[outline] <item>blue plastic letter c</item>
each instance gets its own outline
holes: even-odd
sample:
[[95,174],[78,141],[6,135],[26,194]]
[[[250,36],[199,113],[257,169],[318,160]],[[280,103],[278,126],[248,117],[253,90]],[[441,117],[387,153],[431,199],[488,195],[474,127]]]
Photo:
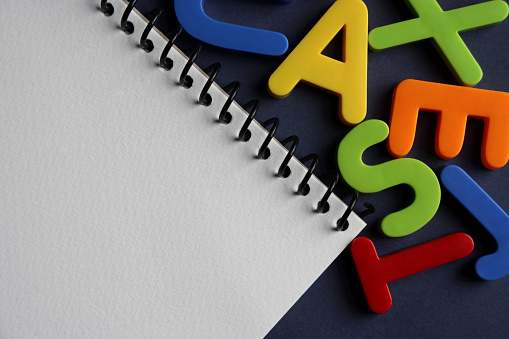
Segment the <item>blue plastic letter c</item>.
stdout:
[[[178,19],[183,28],[191,35],[197,39],[215,46],[235,50],[273,56],[279,56],[284,54],[288,48],[288,41],[284,34],[275,32],[215,21],[205,14],[203,7],[204,0],[174,0],[175,11]],[[271,0],[274,2],[287,3],[292,2],[295,0]]]

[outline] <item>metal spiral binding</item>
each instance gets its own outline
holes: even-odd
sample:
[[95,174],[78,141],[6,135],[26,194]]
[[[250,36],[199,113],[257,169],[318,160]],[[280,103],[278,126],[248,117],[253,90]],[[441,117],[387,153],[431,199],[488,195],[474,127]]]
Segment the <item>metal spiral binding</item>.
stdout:
[[297,194],[305,196],[306,195],[310,192],[310,188],[308,184],[307,184],[317,165],[319,159],[317,154],[310,154],[300,160],[301,163],[304,164],[309,161],[312,160],[311,164],[309,165],[308,170],[306,174],[301,182],[298,187]]
[[251,111],[245,121],[239,132],[238,139],[239,140],[245,142],[249,141],[251,137],[251,133],[248,128],[252,121],[253,121],[256,114],[258,110],[260,105],[260,101],[256,99],[255,99],[242,106],[242,108],[247,112],[251,107]]
[[[353,190],[349,191],[339,197],[342,199],[351,194],[352,194],[352,198],[346,210],[341,218],[337,221],[337,225],[336,230],[339,231],[344,231],[348,228],[349,224],[348,218],[353,210],[353,209],[357,202],[359,195],[359,191],[351,189]],[[363,205],[366,209],[363,211],[356,214],[361,218],[375,212],[374,206],[368,202],[366,202]]]
[[100,10],[107,16],[111,16],[114,12],[114,8],[112,4],[107,2],[107,0],[101,0],[100,6]]
[[[242,106],[245,111],[251,110],[240,130],[237,140],[245,142],[249,141],[251,137],[250,126],[260,106],[260,100],[253,100]],[[233,118],[228,111],[240,88],[240,84],[237,80],[222,88],[224,92],[230,93],[219,114],[218,121],[227,125]],[[265,139],[260,147],[257,155],[258,159],[268,159],[271,154],[269,145],[279,127],[279,119],[274,117],[261,124],[265,129],[271,126]],[[215,63],[203,70],[209,77],[198,98],[198,103],[208,106],[212,103],[212,98],[208,92],[219,72],[221,67],[220,63]],[[201,50],[201,45],[198,44],[185,52],[188,60],[181,73],[178,84],[186,88],[192,87],[193,80],[188,73]],[[291,176],[291,170],[288,165],[295,152],[300,139],[294,135],[285,139],[280,143],[284,146],[291,142],[292,144],[287,154],[281,164],[276,175],[283,178]],[[307,172],[297,188],[296,195],[306,196],[310,190],[308,183],[318,163],[318,155],[310,154],[300,160],[302,164],[311,161]],[[160,66],[169,71],[173,66],[173,61],[167,56],[182,31],[182,27],[178,26],[168,34],[168,41],[160,57]],[[336,230],[345,231],[349,225],[348,219],[358,200],[359,194],[357,190],[352,189],[339,196],[343,198],[353,195],[346,210],[337,222]],[[327,213],[330,208],[328,200],[339,180],[339,173],[327,177],[331,182],[322,198],[318,203],[315,212],[320,213]],[[140,40],[140,47],[150,53],[154,48],[153,42],[147,38],[162,11],[160,9],[149,22],[144,30]],[[131,0],[122,15],[120,27],[127,34],[134,33],[134,25],[127,19],[138,0]],[[113,6],[105,0],[100,1],[100,10],[107,16],[111,16],[114,11]],[[366,202],[363,206],[367,209],[357,214],[360,218],[374,213],[375,209],[370,203]]]
[[134,31],[134,26],[132,22],[128,21],[128,18],[131,12],[135,5],[138,0],[131,0],[127,7],[126,8],[121,19],[121,23],[120,27],[125,33],[129,35],[133,33]]
[[270,150],[268,146],[274,135],[279,125],[279,119],[275,117],[272,118],[262,123],[262,127],[267,128],[268,126],[272,126],[266,138],[262,144],[259,150],[258,155],[257,157],[264,160],[269,158],[271,154]]
[[181,33],[182,31],[182,27],[178,25],[175,29],[168,34],[168,42],[165,47],[160,57],[160,66],[168,71],[172,69],[173,65],[173,61],[171,59],[167,58],[167,56],[170,50],[173,46],[176,40]]
[[327,201],[332,193],[333,190],[337,184],[339,180],[339,174],[335,173],[334,175],[330,175],[323,179],[322,180],[324,183],[325,179],[332,179],[332,181],[326,192],[322,198],[318,203],[317,207],[315,211],[318,213],[326,213],[329,211],[330,207],[329,203]]
[[142,34],[140,41],[140,47],[146,51],[146,52],[150,52],[154,49],[154,45],[152,41],[148,38],[148,36],[154,25],[156,20],[158,19],[162,12],[162,10],[159,10],[147,25],[145,29]]
[[188,56],[188,60],[182,71],[180,76],[179,85],[186,88],[191,88],[193,83],[193,79],[188,75],[187,76],[188,73],[195,61],[202,48],[200,44],[197,44],[184,53]]
[[352,198],[346,210],[343,215],[337,222],[337,228],[335,228],[339,231],[343,231],[347,229],[349,225],[348,218],[357,202],[359,196],[359,192],[356,190],[352,190],[348,192],[346,192],[346,195],[352,195]]
[[294,135],[287,138],[280,142],[284,146],[290,142],[292,142],[292,145],[289,150],[278,171],[277,176],[285,178],[289,177],[291,173],[291,170],[289,166],[288,168],[288,164],[295,152],[299,142],[299,138],[298,137]]
[[220,70],[221,66],[221,64],[219,63],[215,63],[204,69],[205,74],[210,74],[208,79],[201,92],[199,97],[198,102],[203,105],[208,106],[212,103],[212,97],[207,93],[218,74]]
[[[219,115],[218,120],[220,123],[227,124],[231,122],[232,118],[231,114],[228,111],[228,110],[237,94],[240,89],[240,84],[238,81],[234,81],[222,89],[227,93],[231,90],[231,91],[226,101],[221,110]],[[240,134],[239,136],[239,140],[246,141],[241,139]],[[241,132],[242,134],[242,129]]]

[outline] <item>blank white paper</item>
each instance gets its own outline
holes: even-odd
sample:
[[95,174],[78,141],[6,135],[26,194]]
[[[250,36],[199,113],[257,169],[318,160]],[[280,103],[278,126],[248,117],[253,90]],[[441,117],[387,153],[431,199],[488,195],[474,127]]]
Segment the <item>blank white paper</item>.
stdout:
[[331,207],[327,215],[313,212],[327,188],[313,176],[310,181],[311,193],[305,197],[294,194],[307,169],[293,157],[289,165],[293,173],[286,180],[275,175],[287,151],[275,140],[270,142],[271,157],[265,161],[254,158],[267,133],[255,121],[251,126],[252,138],[247,143],[235,140],[247,114],[235,103],[229,108],[234,120],[227,126],[216,121],[227,96],[215,83],[210,90],[214,102],[208,108],[196,102],[207,77],[194,65],[190,72],[195,84],[188,90],[176,84],[187,59],[175,48],[168,55],[176,62],[171,72],[158,67],[158,59],[167,41],[153,29],[149,36],[156,48],[148,54],[139,47],[139,40],[146,23],[135,11],[130,16],[136,31],[128,36],[118,26],[126,5],[120,0],[110,0],[116,12],[108,18],[99,10],[99,0],[53,1],[10,0],[2,2],[0,14],[0,94],[1,98],[0,129],[0,336],[6,338],[257,338],[266,334],[364,227],[364,222],[352,213],[349,229],[340,233],[333,228],[346,207],[335,195],[329,199]]

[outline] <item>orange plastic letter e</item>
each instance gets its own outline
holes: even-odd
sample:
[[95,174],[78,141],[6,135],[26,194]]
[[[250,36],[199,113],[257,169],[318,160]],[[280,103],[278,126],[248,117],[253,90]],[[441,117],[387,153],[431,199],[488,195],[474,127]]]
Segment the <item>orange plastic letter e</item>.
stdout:
[[439,114],[435,143],[435,151],[442,159],[450,159],[458,155],[462,147],[465,136],[467,117],[477,118],[485,121],[482,145],[482,162],[486,168],[493,170],[503,167],[509,161],[509,93],[420,81],[410,79],[402,82],[397,86],[394,92],[392,109],[390,121],[390,131],[388,139],[388,150],[394,157],[402,157],[409,153],[414,141],[419,110],[434,112]]

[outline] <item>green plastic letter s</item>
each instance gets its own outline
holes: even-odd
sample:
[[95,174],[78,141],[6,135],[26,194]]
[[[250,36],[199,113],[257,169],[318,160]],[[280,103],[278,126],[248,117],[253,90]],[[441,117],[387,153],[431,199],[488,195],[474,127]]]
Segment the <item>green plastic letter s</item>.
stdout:
[[385,122],[378,120],[368,120],[354,127],[341,142],[338,149],[338,163],[340,172],[344,179],[352,188],[364,193],[374,193],[401,184],[409,184],[415,192],[415,198],[412,204],[401,210],[388,215],[381,220],[381,229],[384,234],[391,237],[399,237],[408,235],[418,230],[431,220],[439,207],[441,196],[440,184],[434,172],[426,165],[419,160],[408,158],[397,159],[373,166],[369,166],[363,163],[362,154],[367,148],[383,141],[388,137],[389,129]]

